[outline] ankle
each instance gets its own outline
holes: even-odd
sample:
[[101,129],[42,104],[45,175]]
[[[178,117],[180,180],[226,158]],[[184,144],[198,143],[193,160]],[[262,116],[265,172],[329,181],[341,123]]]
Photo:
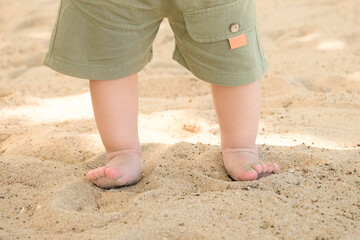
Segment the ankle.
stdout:
[[106,161],[107,163],[115,157],[119,155],[131,155],[136,156],[140,158],[141,156],[141,149],[140,147],[138,148],[128,148],[120,149],[109,151],[107,152]]
[[239,152],[247,152],[255,155],[258,156],[258,152],[257,147],[256,145],[252,146],[238,147],[221,146],[221,150],[222,154],[234,153]]

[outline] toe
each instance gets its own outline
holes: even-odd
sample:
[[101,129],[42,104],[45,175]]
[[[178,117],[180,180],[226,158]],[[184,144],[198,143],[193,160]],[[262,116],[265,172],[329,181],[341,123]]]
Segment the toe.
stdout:
[[105,171],[105,175],[108,177],[115,179],[119,178],[122,174],[122,170],[119,168],[112,167],[108,167],[103,171]]
[[98,175],[101,177],[105,177],[106,176],[105,173],[105,167],[100,167],[98,170]]
[[257,179],[258,175],[258,172],[250,167],[247,170],[236,174],[237,175],[231,176],[234,180],[239,181],[249,181]]
[[264,162],[262,162],[262,172],[264,173],[268,171],[268,165]]
[[94,172],[96,170],[92,170],[88,172],[87,175],[88,179],[91,180],[95,179]]
[[272,163],[268,162],[266,162],[268,168],[267,172],[269,172],[269,173],[273,172],[274,168]]
[[273,172],[277,172],[279,169],[279,167],[277,163],[273,163]]
[[254,170],[250,170],[252,171],[242,172],[244,173],[240,174],[240,178],[241,180],[250,181],[257,179],[258,175],[258,172]]
[[94,175],[96,179],[104,176],[104,167],[101,167],[94,170]]
[[257,173],[261,173],[262,171],[262,163],[260,162],[256,162],[252,164],[251,165],[251,166]]
[[92,180],[93,179],[97,179],[99,177],[97,173],[98,172],[98,168],[94,169],[91,171]]

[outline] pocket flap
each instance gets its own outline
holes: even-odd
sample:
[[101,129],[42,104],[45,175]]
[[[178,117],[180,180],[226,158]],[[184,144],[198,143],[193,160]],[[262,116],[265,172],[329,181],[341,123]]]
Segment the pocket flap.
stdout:
[[[187,31],[193,40],[199,42],[209,42],[218,41],[237,36],[242,33],[253,28],[256,24],[256,17],[254,0],[236,0],[236,1],[216,6],[188,12],[184,12],[183,15]],[[233,24],[238,24],[239,28],[236,32],[232,32],[229,27]]]

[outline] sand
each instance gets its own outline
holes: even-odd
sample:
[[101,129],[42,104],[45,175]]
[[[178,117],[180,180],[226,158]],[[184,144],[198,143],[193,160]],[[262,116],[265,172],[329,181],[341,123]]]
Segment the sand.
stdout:
[[208,84],[198,79],[171,59],[175,39],[165,18],[154,44],[154,59],[139,74],[140,94],[139,117],[139,131],[143,155],[143,177],[137,185],[111,190],[102,190],[90,183],[85,176],[88,171],[103,164],[105,153],[93,118],[88,81],[61,75],[41,64],[47,49],[58,6],[57,0],[18,1],[2,0],[0,5],[0,239],[315,239],[360,239],[360,2],[356,0],[335,1],[331,0],[293,0],[289,1],[267,0],[256,0],[260,36],[270,67],[262,79],[262,108],[260,126],[257,141],[261,158],[278,162],[281,168],[277,174],[252,182],[234,182],[226,175],[221,158],[219,130]]

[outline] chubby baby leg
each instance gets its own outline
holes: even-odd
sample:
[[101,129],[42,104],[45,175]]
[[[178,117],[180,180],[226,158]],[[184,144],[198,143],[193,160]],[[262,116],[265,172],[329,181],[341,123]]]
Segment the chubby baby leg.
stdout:
[[138,134],[138,78],[137,73],[127,77],[115,80],[90,80],[90,90],[95,119],[101,138],[107,152],[106,165],[92,170],[87,175],[89,180],[101,188],[112,188],[136,183],[141,177],[142,162],[141,159],[141,149]]
[[237,180],[253,180],[275,173],[279,168],[278,164],[274,162],[265,162],[259,159],[256,145],[255,143],[259,124],[260,106],[260,81],[259,80],[250,84],[239,86],[234,86],[230,87],[211,84],[211,88],[214,104],[220,127],[222,154],[225,168],[232,179]]

